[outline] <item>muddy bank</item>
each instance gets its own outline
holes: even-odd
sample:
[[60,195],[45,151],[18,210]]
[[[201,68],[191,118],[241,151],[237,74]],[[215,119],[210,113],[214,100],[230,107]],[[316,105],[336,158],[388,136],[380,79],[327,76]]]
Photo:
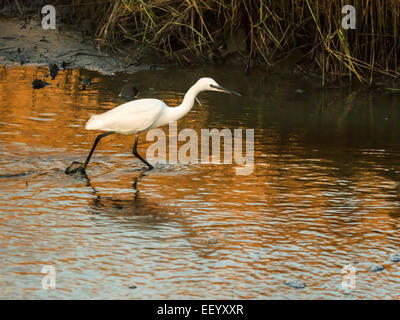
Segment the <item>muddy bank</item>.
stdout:
[[132,73],[141,70],[152,68],[162,68],[166,67],[162,65],[157,65],[141,64],[138,57],[132,55],[120,54],[103,50],[97,47],[93,39],[86,37],[80,32],[65,25],[58,25],[57,30],[44,30],[41,25],[41,21],[36,19],[25,20],[21,20],[17,18],[10,18],[0,17],[0,30],[2,30],[0,36],[0,64],[8,66],[17,65],[47,65],[51,63],[70,68],[84,68],[90,70],[97,71],[103,74],[114,74],[118,72]]

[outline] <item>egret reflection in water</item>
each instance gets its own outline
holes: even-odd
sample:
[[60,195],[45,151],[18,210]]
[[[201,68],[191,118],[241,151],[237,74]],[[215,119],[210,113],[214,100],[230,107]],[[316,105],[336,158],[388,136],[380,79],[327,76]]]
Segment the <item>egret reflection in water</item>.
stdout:
[[136,216],[142,216],[151,217],[155,220],[166,220],[169,214],[180,214],[176,210],[172,210],[172,208],[164,205],[162,203],[155,200],[148,200],[140,193],[139,181],[145,178],[145,173],[143,172],[133,178],[131,199],[126,199],[126,195],[123,199],[120,199],[116,196],[102,196],[100,191],[97,191],[95,187],[92,184],[88,176],[83,177],[85,178],[87,186],[93,189],[93,193],[94,197],[91,202],[91,208],[95,214],[104,214],[111,215],[115,214],[119,215]]

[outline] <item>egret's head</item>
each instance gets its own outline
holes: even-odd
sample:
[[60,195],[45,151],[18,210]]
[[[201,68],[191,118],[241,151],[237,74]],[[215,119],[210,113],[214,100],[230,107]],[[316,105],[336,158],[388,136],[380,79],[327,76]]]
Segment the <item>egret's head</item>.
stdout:
[[196,86],[197,87],[202,91],[214,91],[223,92],[240,96],[242,96],[238,93],[233,91],[222,87],[218,85],[216,81],[211,78],[202,78],[197,81]]

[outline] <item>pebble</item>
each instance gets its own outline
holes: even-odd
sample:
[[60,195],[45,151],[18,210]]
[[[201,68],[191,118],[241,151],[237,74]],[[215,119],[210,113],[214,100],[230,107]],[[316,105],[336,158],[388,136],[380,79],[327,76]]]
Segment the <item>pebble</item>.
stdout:
[[72,164],[65,169],[65,174],[72,175],[70,174],[81,173],[79,174],[84,175],[86,174],[84,169],[83,168],[83,163],[75,161],[73,161]]
[[82,86],[82,90],[86,90],[86,86],[91,85],[92,83],[92,82],[91,78],[84,78],[81,82]]
[[344,292],[345,295],[351,295],[352,291],[349,289],[345,289]]
[[400,254],[390,254],[390,261],[393,262],[400,262]]
[[84,85],[89,85],[93,82],[91,82],[91,78],[84,78],[81,83]]
[[383,271],[385,268],[383,266],[379,265],[375,265],[369,268],[370,272],[376,272]]
[[305,283],[297,280],[288,280],[290,281],[286,281],[285,284],[286,285],[293,288],[298,289],[302,289],[306,287]]
[[33,80],[32,84],[32,88],[37,89],[43,88],[44,87],[48,85],[49,85],[51,84],[39,79],[34,79],[36,80]]
[[53,80],[54,80],[57,75],[59,71],[59,69],[57,65],[55,64],[50,64],[49,66],[50,74]]
[[121,98],[127,101],[131,101],[134,100],[137,96],[139,92],[137,88],[131,84],[128,84],[123,87],[119,95]]
[[67,69],[67,65],[70,63],[63,61],[62,62],[62,66],[63,70],[66,70]]

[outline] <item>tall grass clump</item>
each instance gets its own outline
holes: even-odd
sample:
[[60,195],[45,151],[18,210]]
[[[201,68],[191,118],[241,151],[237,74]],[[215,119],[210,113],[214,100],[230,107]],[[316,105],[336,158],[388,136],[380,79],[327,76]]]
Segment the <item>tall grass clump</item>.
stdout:
[[246,65],[265,64],[270,68],[288,57],[288,63],[294,63],[305,72],[321,73],[323,83],[346,75],[366,83],[372,83],[375,75],[380,74],[393,78],[399,78],[399,56],[400,2],[396,0],[353,0],[352,4],[356,9],[356,30],[342,28],[342,8],[348,1],[315,0],[289,1],[259,0],[233,0],[229,1],[217,0],[123,0],[115,1],[98,32],[98,36],[106,42],[112,43],[122,39],[129,39],[139,45],[149,47],[172,60],[183,62],[189,62],[197,59],[212,63],[223,61],[233,55]]
[[[210,63],[218,63],[226,61],[234,61],[250,66],[263,64],[270,68],[286,64],[293,65],[304,72],[319,74],[323,84],[347,76],[370,85],[378,74],[394,79],[399,79],[399,60],[400,0],[354,0],[350,2],[346,0],[288,0],[284,1],[268,0],[79,0],[69,1],[59,0],[53,2],[66,4],[73,7],[81,7],[86,5],[86,16],[96,22],[96,37],[102,45],[115,46],[122,41],[130,41],[140,48],[147,48],[172,61],[183,63],[203,62]],[[342,29],[342,7],[349,4],[356,8],[356,29]]]

